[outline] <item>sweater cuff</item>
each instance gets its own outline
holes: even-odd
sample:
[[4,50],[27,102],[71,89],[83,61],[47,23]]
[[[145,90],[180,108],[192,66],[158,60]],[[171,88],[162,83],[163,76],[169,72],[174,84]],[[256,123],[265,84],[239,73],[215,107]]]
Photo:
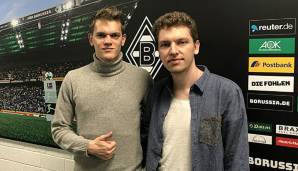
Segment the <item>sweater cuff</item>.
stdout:
[[90,155],[88,153],[88,145],[91,140],[87,140],[85,146],[84,154],[86,157],[90,157]]

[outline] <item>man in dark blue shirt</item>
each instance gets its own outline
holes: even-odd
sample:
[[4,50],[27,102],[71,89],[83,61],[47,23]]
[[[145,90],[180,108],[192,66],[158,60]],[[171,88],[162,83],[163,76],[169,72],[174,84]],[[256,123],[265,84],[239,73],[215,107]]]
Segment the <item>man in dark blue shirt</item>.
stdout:
[[160,58],[166,69],[170,72],[171,76],[155,84],[153,89],[149,98],[149,114],[145,117],[144,121],[149,120],[151,113],[151,119],[148,138],[148,144],[146,166],[147,171],[153,171],[157,170],[164,171],[186,171],[190,170],[197,171],[219,171],[223,170],[238,171],[245,171],[249,170],[249,166],[248,162],[249,154],[246,110],[241,89],[229,79],[210,73],[206,66],[196,66],[194,57],[199,53],[200,43],[198,39],[198,34],[195,21],[188,15],[182,12],[170,12],[157,19],[154,24],[153,30],[157,39]]

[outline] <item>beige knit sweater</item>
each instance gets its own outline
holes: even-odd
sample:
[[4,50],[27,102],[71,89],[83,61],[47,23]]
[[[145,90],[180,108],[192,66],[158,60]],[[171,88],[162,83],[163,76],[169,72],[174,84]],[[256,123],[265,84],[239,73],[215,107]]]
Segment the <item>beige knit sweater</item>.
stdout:
[[[94,57],[94,62],[81,68],[69,72],[66,76],[61,86],[56,107],[54,118],[52,122],[52,133],[54,141],[62,148],[74,153],[75,157],[75,171],[135,171],[141,169],[142,154],[142,150],[140,142],[140,119],[142,102],[148,91],[152,80],[148,72],[135,66],[122,61],[122,53],[118,60],[112,63],[105,63]],[[113,158],[106,161],[100,159],[93,156],[86,156],[86,147],[89,141],[110,131],[114,132],[112,137],[117,143],[117,149]],[[75,133],[71,128],[71,124],[74,118],[76,118],[77,124],[77,130]]]

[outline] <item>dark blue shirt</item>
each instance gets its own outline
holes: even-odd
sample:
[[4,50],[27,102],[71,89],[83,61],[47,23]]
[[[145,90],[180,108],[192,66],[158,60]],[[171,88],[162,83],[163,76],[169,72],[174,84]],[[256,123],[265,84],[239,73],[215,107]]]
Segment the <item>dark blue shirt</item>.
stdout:
[[[198,66],[205,73],[191,86],[189,97],[191,109],[191,127],[192,171],[220,171],[224,170],[235,171],[245,171],[249,170],[249,162],[248,164],[249,153],[246,109],[245,108],[242,92],[238,85],[226,78],[210,73],[206,66]],[[143,123],[151,117],[148,139],[146,166],[147,171],[153,171],[158,170],[160,160],[162,156],[163,142],[163,125],[165,117],[168,112],[172,98],[172,79],[170,77],[155,84],[149,97],[149,103],[147,114],[143,119]],[[185,147],[176,147],[180,149]]]

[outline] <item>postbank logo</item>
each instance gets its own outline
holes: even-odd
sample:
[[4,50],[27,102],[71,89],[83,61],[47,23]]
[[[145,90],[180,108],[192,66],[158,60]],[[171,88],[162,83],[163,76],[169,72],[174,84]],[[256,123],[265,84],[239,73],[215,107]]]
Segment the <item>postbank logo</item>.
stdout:
[[152,25],[150,21],[147,16],[146,16],[143,21],[137,32],[126,53],[129,62],[134,65],[141,67],[145,69],[150,73],[153,78],[155,78],[155,77],[159,71],[162,65],[162,63],[160,59],[159,58],[159,54],[155,45],[155,39],[151,31],[152,27]]
[[294,73],[295,59],[294,57],[249,57],[249,72],[255,72],[274,73]]
[[295,38],[266,38],[262,39],[249,39],[249,54],[294,54],[295,52]]

